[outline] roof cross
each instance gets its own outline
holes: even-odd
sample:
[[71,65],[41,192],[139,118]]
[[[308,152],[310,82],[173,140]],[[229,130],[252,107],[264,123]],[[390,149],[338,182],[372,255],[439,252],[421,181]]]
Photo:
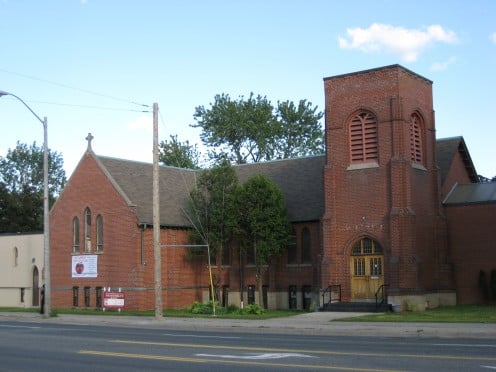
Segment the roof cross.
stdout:
[[88,143],[87,151],[92,151],[91,144],[91,142],[94,138],[91,133],[88,133],[88,135],[85,139],[89,142]]

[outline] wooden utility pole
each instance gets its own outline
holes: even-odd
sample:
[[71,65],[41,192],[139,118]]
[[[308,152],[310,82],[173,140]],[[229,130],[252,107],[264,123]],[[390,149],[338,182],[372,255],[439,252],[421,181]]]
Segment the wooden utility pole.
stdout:
[[154,102],[153,107],[153,223],[154,257],[154,276],[155,298],[155,318],[160,320],[163,316],[162,293],[161,245],[160,240],[160,211],[159,188],[158,144],[158,104]]

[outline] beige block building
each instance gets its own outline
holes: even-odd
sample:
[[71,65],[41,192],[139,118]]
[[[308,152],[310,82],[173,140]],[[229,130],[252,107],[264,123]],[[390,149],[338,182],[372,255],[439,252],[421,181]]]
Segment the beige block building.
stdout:
[[43,234],[0,234],[0,307],[35,307],[40,305],[40,292],[42,284],[42,275],[44,267],[43,242]]

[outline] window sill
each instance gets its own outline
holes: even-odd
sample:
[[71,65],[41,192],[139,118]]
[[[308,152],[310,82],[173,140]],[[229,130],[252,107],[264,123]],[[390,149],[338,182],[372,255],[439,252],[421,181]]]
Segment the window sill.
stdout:
[[375,162],[358,163],[352,164],[348,166],[346,170],[356,170],[374,168],[378,168],[379,166],[379,164],[378,163],[374,161]]

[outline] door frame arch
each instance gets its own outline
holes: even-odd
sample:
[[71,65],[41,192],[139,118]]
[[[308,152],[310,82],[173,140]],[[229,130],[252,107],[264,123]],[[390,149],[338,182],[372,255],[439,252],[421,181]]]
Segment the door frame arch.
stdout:
[[349,247],[349,255],[351,295],[351,300],[362,300],[364,301],[375,300],[375,293],[384,283],[385,268],[384,267],[384,250],[381,244],[375,239],[370,236],[366,235],[354,240]]

